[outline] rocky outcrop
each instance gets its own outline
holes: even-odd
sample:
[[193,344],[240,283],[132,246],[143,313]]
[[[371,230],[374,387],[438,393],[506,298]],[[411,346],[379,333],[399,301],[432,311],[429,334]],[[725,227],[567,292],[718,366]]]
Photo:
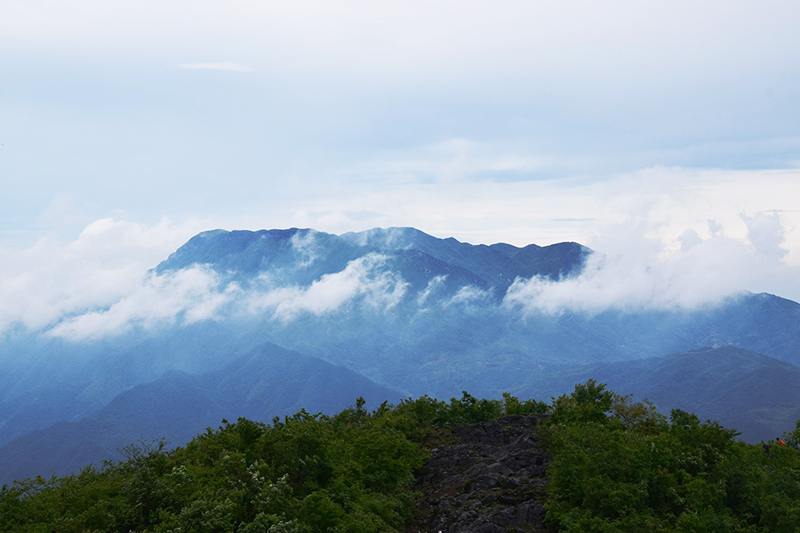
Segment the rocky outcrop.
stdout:
[[547,480],[546,476],[547,456],[540,446],[535,429],[542,418],[534,416],[513,415],[488,422],[459,427],[450,432],[445,443],[431,450],[431,456],[418,473],[415,489],[423,495],[417,502],[415,522],[407,529],[407,533],[459,533],[544,532],[549,531],[543,524]]

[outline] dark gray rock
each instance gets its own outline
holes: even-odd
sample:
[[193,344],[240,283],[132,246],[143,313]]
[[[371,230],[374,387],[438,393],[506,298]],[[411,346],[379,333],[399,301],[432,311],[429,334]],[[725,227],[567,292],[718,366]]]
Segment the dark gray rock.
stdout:
[[542,418],[534,416],[512,415],[494,421],[455,428],[448,435],[449,444],[439,446],[431,450],[431,456],[417,475],[415,490],[423,494],[417,502],[415,522],[407,528],[407,533],[533,533],[550,531],[542,525],[545,514],[547,455],[539,444],[536,429]]

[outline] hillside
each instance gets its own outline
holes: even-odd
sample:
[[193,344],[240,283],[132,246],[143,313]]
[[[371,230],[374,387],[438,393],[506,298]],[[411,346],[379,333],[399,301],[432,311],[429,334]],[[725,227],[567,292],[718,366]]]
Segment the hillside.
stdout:
[[124,447],[124,460],[62,478],[28,480],[0,488],[0,530],[11,533],[29,531],[199,531],[323,533],[333,531],[373,532],[439,530],[444,533],[477,532],[694,531],[742,531],[750,533],[794,533],[800,513],[800,452],[793,445],[800,440],[800,420],[795,431],[785,436],[789,444],[751,445],[733,440],[736,432],[678,409],[661,416],[651,404],[635,402],[590,380],[549,404],[505,395],[502,401],[463,396],[446,402],[424,397],[366,411],[363,400],[331,417],[301,411],[268,424],[242,418],[196,436],[187,446],[167,451],[161,442],[142,442]]
[[224,419],[235,420],[240,417],[262,420],[294,413],[304,407],[312,412],[333,414],[349,405],[355,395],[362,395],[371,407],[387,400],[397,403],[403,396],[400,392],[382,387],[349,370],[265,343],[220,370],[195,376],[173,370],[154,382],[136,386],[118,395],[95,416],[74,422],[60,422],[48,428],[19,437],[0,448],[0,484],[37,475],[65,475],[77,471],[89,462],[99,466],[104,460],[121,460],[120,449],[140,439],[163,439],[173,447],[185,444],[206,427],[215,427]]
[[744,440],[752,443],[771,440],[793,426],[795,420],[800,419],[800,368],[773,358],[732,346],[724,346],[717,348],[708,348],[650,359],[551,369],[547,375],[538,376],[529,390],[541,391],[545,380],[553,395],[561,394],[572,382],[595,378],[621,393],[633,394],[638,398],[647,398],[666,413],[675,408],[695,413],[703,419],[717,420],[727,427],[736,429]]

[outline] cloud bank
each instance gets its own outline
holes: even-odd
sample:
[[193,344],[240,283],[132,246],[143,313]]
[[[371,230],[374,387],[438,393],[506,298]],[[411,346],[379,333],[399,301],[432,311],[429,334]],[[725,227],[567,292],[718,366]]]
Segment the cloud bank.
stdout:
[[47,331],[46,335],[74,340],[90,340],[127,333],[133,329],[153,329],[177,324],[186,325],[214,318],[219,310],[231,301],[239,288],[234,283],[221,291],[217,273],[203,268],[190,268],[163,275],[149,274],[133,290],[106,309],[89,311],[63,320]]
[[[800,293],[800,268],[786,264],[786,232],[780,212],[759,212],[751,215],[740,212],[739,221],[747,227],[746,238],[731,237],[717,220],[708,220],[703,233],[689,227],[676,237],[679,247],[674,249],[658,237],[659,224],[651,220],[648,213],[605,231],[591,243],[596,250],[580,275],[556,281],[540,278],[516,279],[500,303],[491,294],[469,285],[445,294],[445,276],[434,277],[416,293],[398,272],[392,271],[385,255],[373,253],[349,262],[341,271],[326,274],[306,285],[286,284],[280,272],[266,273],[245,289],[204,265],[160,274],[149,270],[185,240],[180,229],[167,221],[151,226],[103,218],[89,225],[74,242],[63,244],[43,239],[29,249],[2,255],[0,266],[0,334],[17,328],[76,341],[97,339],[126,333],[228,318],[257,317],[284,325],[303,316],[320,317],[357,310],[386,315],[402,304],[427,312],[438,306],[467,311],[477,306],[527,318],[537,314],[557,315],[566,311],[597,313],[610,309],[631,312],[658,309],[694,309],[719,303],[742,291],[767,292],[797,300]],[[319,260],[314,231],[295,236],[291,243],[298,257],[297,268],[304,269]]]
[[558,281],[537,278],[516,280],[507,293],[503,305],[508,309],[517,309],[528,315],[536,313],[557,314],[567,311],[599,312],[610,309],[632,312],[656,309],[694,309],[701,306],[718,304],[728,297],[745,291],[768,292],[779,295],[796,294],[800,291],[800,268],[786,265],[781,259],[788,253],[783,247],[784,231],[778,214],[759,213],[753,216],[740,215],[749,229],[746,241],[725,236],[718,222],[708,220],[710,238],[702,239],[695,230],[687,230],[679,237],[681,249],[669,252],[659,241],[646,236],[646,223],[633,221],[629,225],[617,228],[598,242],[607,251],[589,256],[584,273],[578,276]]
[[247,65],[230,62],[192,62],[190,63],[184,63],[176,65],[176,68],[190,70],[210,70],[234,72],[253,72],[255,69]]
[[142,290],[147,276],[147,271],[170,253],[186,239],[185,230],[165,220],[151,226],[128,221],[105,218],[89,224],[73,242],[63,243],[49,238],[41,239],[32,247],[21,250],[3,250],[0,254],[0,333],[14,326],[20,326],[32,330],[46,329],[66,318],[100,308],[107,308]]
[[377,254],[371,254],[352,261],[340,272],[323,275],[319,280],[313,282],[307,287],[280,287],[264,291],[257,291],[245,298],[247,312],[254,314],[271,313],[273,317],[285,322],[293,319],[304,312],[319,316],[331,313],[349,304],[360,302],[378,312],[385,312],[398,304],[406,292],[408,285],[398,274],[381,270],[387,258]]

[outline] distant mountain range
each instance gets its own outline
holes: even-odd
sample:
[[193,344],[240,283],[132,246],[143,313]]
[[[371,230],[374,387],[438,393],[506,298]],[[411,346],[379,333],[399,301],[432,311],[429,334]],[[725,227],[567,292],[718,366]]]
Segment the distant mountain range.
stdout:
[[208,265],[231,280],[252,281],[264,273],[279,273],[285,282],[307,285],[325,275],[344,271],[349,264],[370,254],[386,256],[386,269],[398,274],[414,289],[421,290],[436,276],[447,276],[446,285],[457,289],[466,286],[495,289],[498,296],[503,294],[515,279],[539,276],[555,279],[578,272],[590,250],[576,243],[563,243],[542,247],[533,244],[520,248],[506,244],[472,245],[452,238],[438,239],[413,228],[372,229],[361,233],[349,233],[338,236],[307,229],[247,231],[231,231],[217,230],[204,232],[191,239],[154,270],[161,274],[182,269],[195,265]]
[[321,412],[335,413],[354,403],[355,398],[362,396],[374,406],[386,401],[396,403],[404,397],[399,391],[380,386],[360,375],[344,368],[269,344],[263,344],[218,370],[197,375],[171,370],[155,381],[138,385],[119,394],[94,416],[71,422],[61,421],[47,428],[19,437],[0,449],[0,483],[44,473],[62,475],[73,472],[90,463],[98,464],[104,459],[123,459],[118,450],[141,439],[148,441],[163,438],[174,445],[184,444],[208,427],[216,428],[224,418],[234,422],[239,417],[269,421],[274,417],[292,414],[304,408],[311,413]]
[[[166,438],[176,445],[223,419],[245,416],[267,420],[300,408],[334,413],[363,395],[374,408],[380,401],[427,394],[447,399],[466,390],[475,396],[498,397],[504,390],[545,400],[590,377],[608,382],[614,391],[648,397],[663,409],[679,407],[736,427],[748,441],[773,438],[800,417],[796,395],[800,361],[800,304],[771,295],[743,293],[720,303],[695,309],[606,310],[592,314],[566,309],[558,313],[524,313],[508,303],[507,296],[519,282],[536,278],[554,283],[580,276],[592,251],[574,242],[547,246],[475,245],[433,237],[412,228],[389,228],[338,236],[307,229],[204,232],[194,237],[151,271],[152,290],[163,290],[185,273],[204,277],[206,294],[192,294],[194,304],[155,324],[134,323],[109,334],[59,337],[55,332],[11,331],[0,342],[0,483],[22,475],[70,472],[87,462],[116,457],[116,448],[135,440]],[[90,326],[116,316],[113,309],[92,310]],[[82,317],[65,317],[63,325],[81,324]]]
[[532,379],[528,387],[520,390],[524,393],[551,390],[553,395],[591,378],[608,384],[610,389],[620,394],[633,394],[637,400],[646,398],[663,409],[679,408],[696,414],[703,419],[717,420],[725,426],[740,431],[742,439],[751,442],[775,439],[800,419],[800,367],[733,346],[716,348],[707,348],[660,357],[629,361],[551,368],[547,375]]

